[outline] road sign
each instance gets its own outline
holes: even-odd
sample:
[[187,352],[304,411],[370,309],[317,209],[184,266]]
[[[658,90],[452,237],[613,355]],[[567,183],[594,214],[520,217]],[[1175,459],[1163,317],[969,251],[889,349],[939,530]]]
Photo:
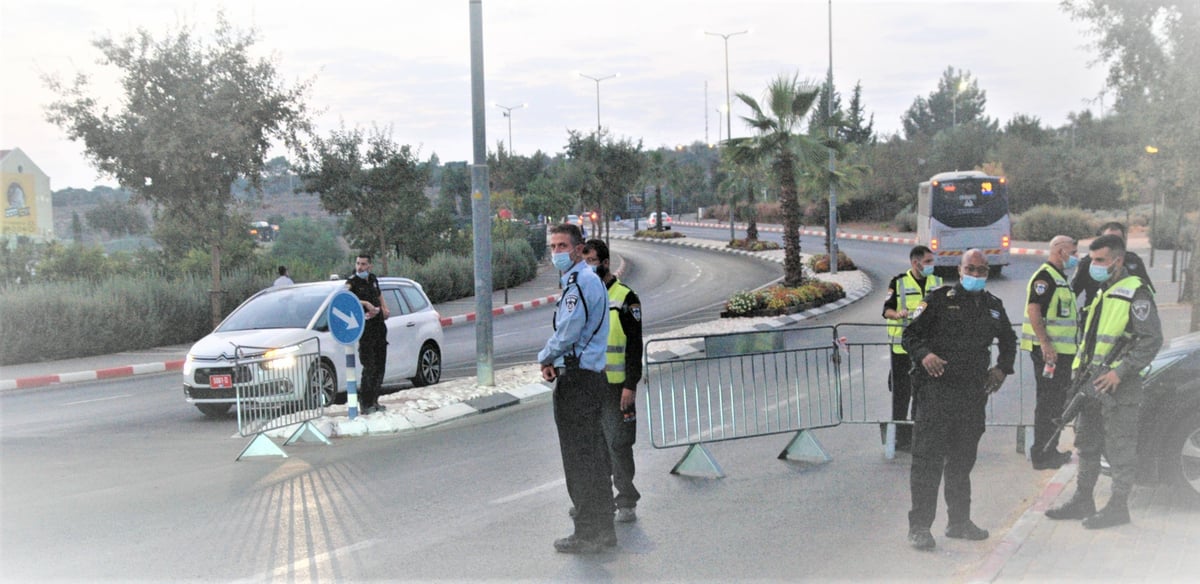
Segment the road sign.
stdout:
[[351,345],[357,342],[362,335],[365,322],[365,313],[357,297],[346,289],[336,293],[329,305],[327,317],[331,334],[337,342],[347,345]]

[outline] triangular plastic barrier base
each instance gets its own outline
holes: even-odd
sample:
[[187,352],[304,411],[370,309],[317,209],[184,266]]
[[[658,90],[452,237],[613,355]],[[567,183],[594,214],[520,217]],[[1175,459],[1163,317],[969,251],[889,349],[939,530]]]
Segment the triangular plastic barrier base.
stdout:
[[830,462],[832,458],[823,448],[812,432],[807,430],[799,430],[778,457],[782,460],[788,460],[819,464]]
[[722,479],[725,475],[719,465],[703,445],[697,444],[691,444],[684,455],[671,471],[671,474],[681,474],[703,476]]
[[297,442],[310,442],[323,443],[327,445],[331,445],[330,440],[310,421],[305,421],[284,443],[284,445],[290,445]]
[[895,458],[897,424],[888,422],[885,426],[884,453],[885,459],[892,460]]
[[240,460],[246,457],[259,456],[277,456],[287,458],[287,454],[269,438],[264,434],[258,433],[243,450],[236,460]]

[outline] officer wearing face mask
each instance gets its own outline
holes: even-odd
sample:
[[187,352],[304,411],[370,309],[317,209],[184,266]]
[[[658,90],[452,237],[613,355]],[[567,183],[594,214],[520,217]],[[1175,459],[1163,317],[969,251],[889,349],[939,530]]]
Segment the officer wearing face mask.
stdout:
[[[935,260],[932,250],[922,244],[911,248],[909,255],[910,265],[909,269],[893,278],[889,284],[881,315],[888,321],[888,334],[891,341],[891,372],[889,376],[889,388],[892,394],[892,420],[908,420],[912,391],[909,373],[913,365],[901,343],[902,333],[916,308],[929,292],[942,285],[942,279],[934,274]],[[897,449],[906,450],[911,447],[912,425],[897,425],[895,443]]]
[[[990,534],[972,522],[970,516],[971,491],[970,474],[976,460],[978,443],[985,429],[986,405],[989,395],[999,389],[1007,375],[1013,374],[1017,340],[1001,300],[985,290],[988,268],[986,256],[977,248],[964,253],[959,267],[960,281],[953,286],[944,286],[932,291],[918,307],[902,337],[902,344],[914,363],[915,424],[910,484],[912,503],[909,519],[908,543],[917,549],[930,550],[936,546],[930,530],[935,518],[939,487],[943,480],[948,519],[945,535],[953,539],[985,540]],[[991,347],[993,340],[998,340],[999,352],[997,363],[991,366]]]
[[[1069,236],[1059,235],[1051,240],[1049,258],[1031,278],[1027,286],[1027,300],[1022,328],[1021,349],[1030,352],[1036,383],[1036,403],[1034,417],[1034,439],[1030,456],[1033,468],[1039,470],[1059,468],[1071,458],[1070,452],[1058,452],[1054,420],[1062,412],[1070,382],[1069,372],[1076,353],[1077,341],[1077,307],[1075,294],[1068,285],[1066,273],[1079,264],[1076,241]],[[1053,437],[1055,441],[1054,448],[1045,454],[1045,445]]]

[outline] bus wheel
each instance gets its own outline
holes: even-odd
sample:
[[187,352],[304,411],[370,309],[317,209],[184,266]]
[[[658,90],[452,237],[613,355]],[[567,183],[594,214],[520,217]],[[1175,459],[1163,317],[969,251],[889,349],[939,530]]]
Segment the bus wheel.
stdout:
[[989,267],[989,277],[996,277],[1000,275],[1002,271],[1003,267],[1002,265],[993,265]]

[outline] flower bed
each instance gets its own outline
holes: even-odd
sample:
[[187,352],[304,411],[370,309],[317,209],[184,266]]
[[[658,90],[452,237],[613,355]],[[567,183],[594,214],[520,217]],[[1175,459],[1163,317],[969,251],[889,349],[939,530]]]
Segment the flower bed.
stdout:
[[742,291],[733,295],[726,304],[726,310],[721,313],[721,317],[749,317],[776,316],[796,313],[841,299],[846,295],[841,286],[835,283],[814,280],[799,287],[791,288],[778,285],[755,291]]
[[635,237],[662,239],[670,239],[686,237],[683,233],[676,232],[671,230],[656,231],[652,229],[645,230],[640,230],[635,233]]
[[[818,254],[810,257],[808,261],[808,267],[815,273],[822,273],[830,271],[829,254]],[[852,270],[857,270],[857,267],[851,259],[844,253],[840,251],[838,253],[838,264],[837,266],[839,271]]]
[[767,251],[780,249],[780,245],[772,241],[741,239],[732,239],[728,245],[731,248],[755,252],[762,251]]

